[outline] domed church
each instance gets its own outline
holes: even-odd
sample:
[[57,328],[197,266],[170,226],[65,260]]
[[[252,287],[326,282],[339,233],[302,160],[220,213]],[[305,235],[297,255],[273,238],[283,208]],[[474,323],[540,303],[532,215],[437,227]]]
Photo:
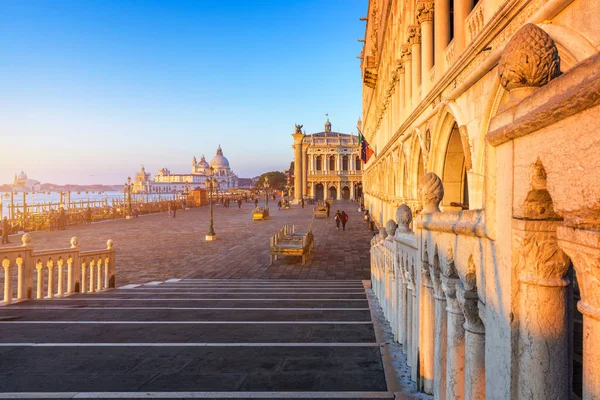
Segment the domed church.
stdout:
[[199,162],[194,155],[192,162],[192,169],[190,174],[173,174],[168,168],[163,168],[159,170],[152,180],[150,174],[146,172],[142,165],[142,172],[137,174],[134,184],[134,192],[154,192],[169,193],[175,191],[182,191],[186,188],[191,189],[198,187],[204,188],[205,184],[205,179],[213,175],[219,185],[219,190],[226,190],[238,188],[239,178],[230,167],[229,160],[223,155],[223,151],[219,144],[216,154],[212,159],[209,164],[203,155]]

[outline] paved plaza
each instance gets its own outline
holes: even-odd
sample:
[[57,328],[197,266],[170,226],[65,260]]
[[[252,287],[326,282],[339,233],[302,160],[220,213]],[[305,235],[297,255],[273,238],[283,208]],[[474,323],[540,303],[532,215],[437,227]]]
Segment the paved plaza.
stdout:
[[[119,220],[69,227],[65,231],[32,232],[32,244],[36,250],[68,247],[71,236],[78,236],[82,250],[105,248],[107,239],[113,239],[117,250],[116,269],[117,286],[128,284],[176,278],[231,279],[298,279],[355,280],[370,279],[369,254],[369,243],[372,233],[368,231],[355,202],[341,201],[334,203],[329,220],[312,218],[312,206],[294,206],[289,210],[277,210],[276,202],[270,201],[271,218],[264,221],[253,221],[251,213],[255,205],[244,202],[240,210],[232,203],[229,209],[219,205],[214,208],[214,226],[219,240],[212,242],[205,242],[204,238],[208,230],[209,218],[209,207],[194,208],[187,211],[178,210],[176,218],[169,218],[166,213],[149,215],[130,220]],[[269,268],[269,238],[287,223],[295,224],[297,231],[304,231],[311,225],[315,236],[314,249],[305,266],[301,265],[299,257],[282,257]],[[345,231],[336,231],[333,215],[337,209],[344,210],[350,217]],[[10,241],[19,242],[19,237],[13,236]]]

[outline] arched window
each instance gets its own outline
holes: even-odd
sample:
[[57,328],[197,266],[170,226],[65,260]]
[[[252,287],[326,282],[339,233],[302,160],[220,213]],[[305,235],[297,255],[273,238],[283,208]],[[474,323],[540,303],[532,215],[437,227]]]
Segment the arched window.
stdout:
[[346,155],[344,155],[342,159],[342,170],[347,171],[349,168],[349,163],[348,156]]
[[333,171],[336,170],[335,165],[335,156],[330,156],[329,159],[329,170]]
[[444,196],[442,205],[445,207],[445,210],[468,208],[469,200],[467,173],[465,163],[465,156],[463,150],[462,143],[458,126],[455,122],[447,145],[443,176]]
[[355,169],[358,171],[362,170],[361,169],[361,162],[360,157],[356,156],[355,159]]
[[323,166],[322,163],[322,155],[321,157],[320,155],[316,157],[316,170],[320,171],[320,169],[321,171]]

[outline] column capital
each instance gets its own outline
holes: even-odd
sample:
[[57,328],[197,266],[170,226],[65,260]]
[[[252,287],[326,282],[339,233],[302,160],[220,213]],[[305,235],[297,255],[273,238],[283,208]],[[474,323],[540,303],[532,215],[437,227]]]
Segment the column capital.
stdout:
[[400,59],[396,60],[396,73],[399,74],[404,74],[405,72],[404,60],[403,59]]
[[456,297],[465,317],[465,322],[464,327],[467,331],[478,334],[485,334],[485,328],[482,321],[479,316],[478,297],[477,293],[474,291],[470,291],[465,289],[462,283],[459,283],[456,288]]
[[408,63],[411,58],[412,54],[412,52],[411,48],[409,44],[405,44],[401,46],[401,56],[402,60],[406,63],[407,61]]
[[434,18],[434,1],[428,0],[419,0],[417,3],[417,19],[420,24],[427,22],[433,22]]
[[577,278],[580,290],[581,298],[577,308],[586,316],[600,320],[600,232],[564,227],[559,227],[557,230],[559,246],[563,249],[570,258],[577,273]]
[[569,282],[566,276],[570,264],[567,256],[559,247],[557,241],[557,228],[561,221],[535,220],[527,220],[513,219],[512,230],[514,247],[516,251],[515,262],[520,282],[541,286],[566,286]]
[[456,314],[463,314],[462,310],[456,296],[456,288],[461,279],[457,278],[453,278],[443,275],[441,276],[442,284],[442,288],[446,296],[447,306],[446,311]]
[[408,41],[411,45],[419,45],[421,42],[421,29],[419,25],[412,25],[410,26],[409,26],[407,31]]

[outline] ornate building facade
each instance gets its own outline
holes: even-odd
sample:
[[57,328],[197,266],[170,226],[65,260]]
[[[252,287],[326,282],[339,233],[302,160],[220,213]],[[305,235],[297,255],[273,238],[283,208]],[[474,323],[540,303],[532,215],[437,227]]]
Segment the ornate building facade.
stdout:
[[204,188],[206,179],[211,175],[217,180],[220,190],[224,190],[237,189],[239,178],[230,167],[228,159],[224,157],[222,149],[219,144],[215,155],[209,164],[203,155],[199,162],[194,155],[192,163],[191,173],[187,174],[173,174],[169,169],[165,168],[160,169],[152,180],[150,173],[146,172],[144,166],[136,175],[134,182],[134,192],[139,193],[169,193],[177,191],[191,190],[199,187]]
[[307,135],[301,131],[302,125],[297,125],[293,135],[294,141],[294,199],[298,201],[303,198],[312,198],[317,200],[332,199],[348,199],[357,197],[357,187],[360,183],[362,178],[360,157],[358,145],[358,137],[351,134],[333,132],[331,123],[328,118],[324,127],[324,131]]
[[417,388],[439,399],[600,399],[600,121],[600,31],[597,27],[600,3],[592,0],[370,0],[361,66],[363,85],[363,133],[376,153],[362,171],[365,204],[381,228],[371,247],[373,285],[397,340],[401,342]]

